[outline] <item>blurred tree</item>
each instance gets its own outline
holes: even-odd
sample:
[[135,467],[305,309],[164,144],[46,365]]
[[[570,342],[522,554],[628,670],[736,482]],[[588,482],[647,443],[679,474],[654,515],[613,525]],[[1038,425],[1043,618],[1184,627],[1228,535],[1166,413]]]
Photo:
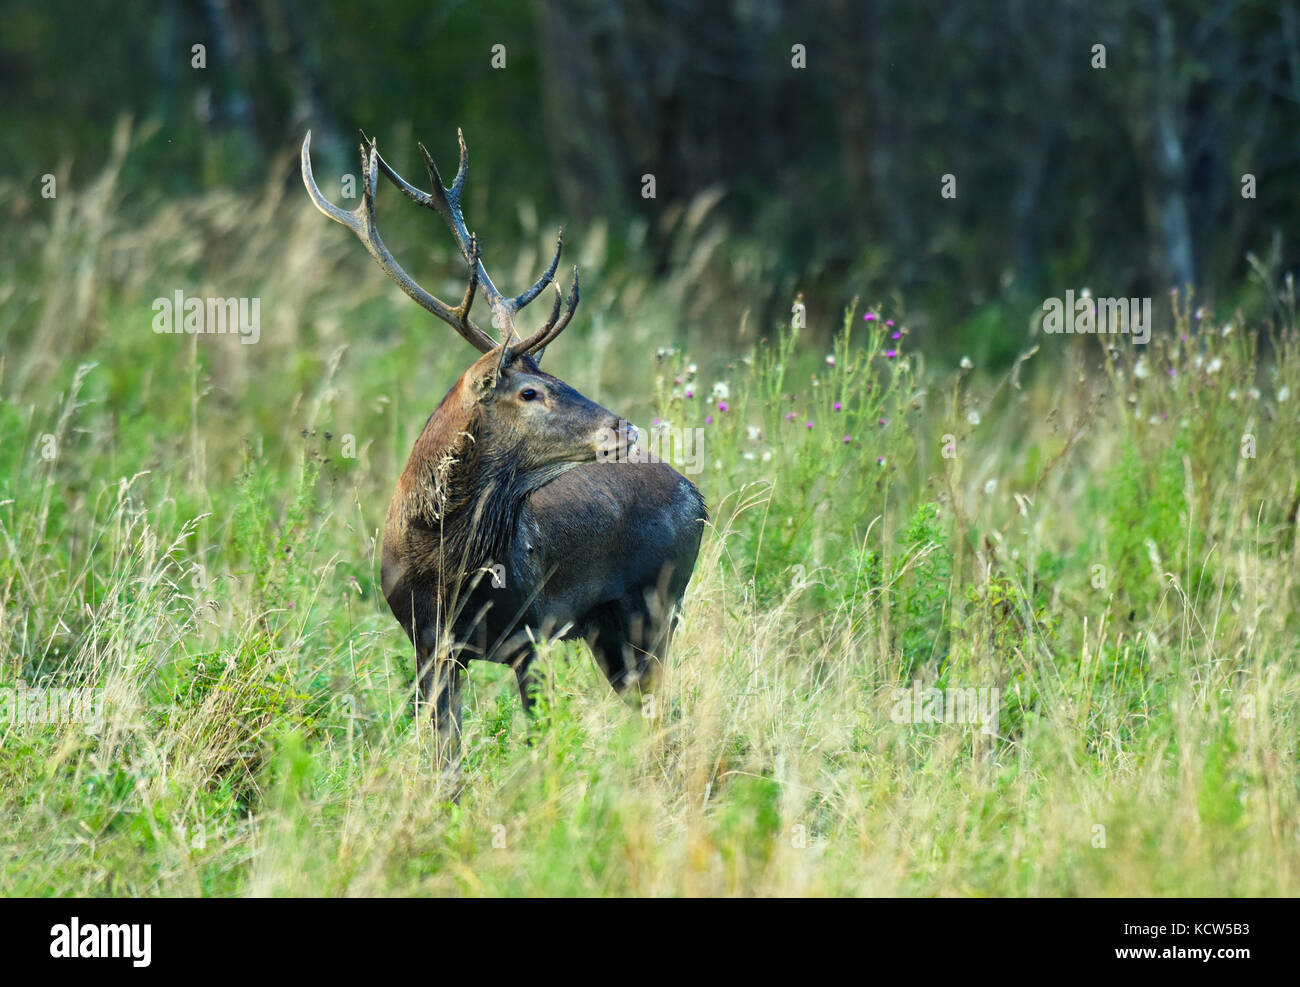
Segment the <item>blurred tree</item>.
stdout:
[[[718,192],[725,240],[700,273],[717,290],[701,293],[685,319],[729,331],[746,309],[761,328],[786,315],[793,291],[805,290],[815,326],[852,296],[903,299],[919,326],[986,325],[1015,340],[1042,298],[1085,285],[1105,295],[1160,294],[1172,284],[1196,283],[1202,298],[1245,274],[1244,254],[1295,228],[1300,200],[1294,193],[1300,101],[1300,21],[1294,0],[1071,0],[1055,5],[1009,0],[996,7],[970,0],[771,0],[569,0],[346,3],[335,0],[189,0],[171,5],[8,1],[0,41],[0,156],[20,184],[69,162],[74,182],[95,173],[107,157],[112,124],[123,113],[159,125],[133,153],[123,182],[126,201],[215,185],[256,186],[270,160],[285,162],[284,181],[295,182],[289,153],[309,125],[329,166],[349,165],[358,127],[378,135],[398,166],[419,173],[413,141],[423,138],[439,160],[454,159],[454,128],[464,127],[475,157],[475,195],[493,198],[474,216],[488,235],[518,236],[517,201],[556,202],[544,212],[649,231],[639,252],[613,259],[660,272],[683,262],[683,215]],[[956,176],[957,198],[939,195],[943,175]],[[646,174],[656,176],[656,198],[641,197]],[[195,44],[206,46],[206,68],[192,67]],[[1240,194],[1245,174],[1254,175],[1256,199]],[[491,64],[496,45],[504,45],[506,67]],[[1105,45],[1105,67],[1096,66],[1094,45]]]

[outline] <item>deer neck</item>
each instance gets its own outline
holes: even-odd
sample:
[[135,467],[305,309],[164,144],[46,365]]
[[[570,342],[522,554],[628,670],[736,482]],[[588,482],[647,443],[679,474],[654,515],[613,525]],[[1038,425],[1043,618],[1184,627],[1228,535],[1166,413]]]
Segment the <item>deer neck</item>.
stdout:
[[473,416],[441,445],[426,444],[413,455],[414,475],[408,489],[406,507],[408,532],[416,544],[412,546],[420,568],[435,576],[442,587],[457,587],[472,574],[509,558],[521,509],[529,494],[579,464],[559,463],[528,470],[519,469],[515,455],[486,450],[477,415]]

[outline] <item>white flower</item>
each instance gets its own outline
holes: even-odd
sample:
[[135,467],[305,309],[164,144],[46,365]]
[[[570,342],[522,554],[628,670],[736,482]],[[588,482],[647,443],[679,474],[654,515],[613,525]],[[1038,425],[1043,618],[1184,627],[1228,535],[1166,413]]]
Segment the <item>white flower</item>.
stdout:
[[1233,401],[1237,400],[1238,396],[1238,392],[1234,389],[1230,389],[1228,393],[1228,398]]
[[1142,380],[1148,378],[1150,372],[1145,358],[1141,358],[1134,364],[1134,374],[1137,379]]
[[744,451],[741,457],[745,460],[751,461],[755,459],[755,454],[751,451]]
[[696,363],[690,363],[687,369],[688,374],[692,375],[692,376],[696,374],[698,369]]
[[997,478],[991,478],[984,484],[984,492],[986,495],[990,495],[995,491],[997,484]]
[[1222,363],[1220,358],[1214,357],[1207,366],[1207,372],[1211,374],[1218,373],[1222,367]]
[[975,426],[979,425],[981,420],[978,411],[972,408],[967,415],[967,421],[970,425]]
[[1225,323],[1221,329],[1221,336],[1226,337],[1231,334],[1232,330],[1232,325]]
[[1248,396],[1251,400],[1258,400],[1261,395],[1259,390],[1255,387],[1251,387],[1247,392]]
[[1276,399],[1280,403],[1287,401],[1290,394],[1289,387],[1285,386],[1279,389],[1276,395]]
[[760,439],[762,434],[761,429],[755,426],[749,425],[746,430],[746,436],[749,441],[756,441]]
[[836,362],[834,355],[829,354],[825,357],[825,361],[828,366],[835,366]]
[[724,382],[718,381],[713,385],[712,392],[712,397],[722,400],[727,400],[729,397],[729,386]]
[[767,462],[771,460],[772,456],[771,450],[764,450],[761,457],[761,462]]
[[968,370],[973,368],[973,364],[969,357],[963,356],[960,363],[960,368]]

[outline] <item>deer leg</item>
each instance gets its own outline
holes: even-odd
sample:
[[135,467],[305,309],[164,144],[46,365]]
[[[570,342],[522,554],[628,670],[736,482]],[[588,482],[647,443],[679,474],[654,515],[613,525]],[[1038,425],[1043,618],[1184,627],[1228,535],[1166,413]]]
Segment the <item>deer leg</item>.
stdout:
[[535,650],[530,644],[512,659],[511,664],[514,669],[524,713],[530,717],[535,716],[536,696],[544,690],[546,685],[546,676],[538,671],[534,664]]
[[454,659],[442,658],[428,661],[419,679],[420,699],[429,706],[432,723],[435,731],[440,758],[448,763],[455,759],[458,752],[461,729],[462,693],[464,666]]
[[616,693],[623,695],[629,686],[634,686],[638,695],[647,691],[646,673],[657,660],[645,647],[650,616],[646,611],[628,608],[615,601],[596,614],[588,641],[599,666]]

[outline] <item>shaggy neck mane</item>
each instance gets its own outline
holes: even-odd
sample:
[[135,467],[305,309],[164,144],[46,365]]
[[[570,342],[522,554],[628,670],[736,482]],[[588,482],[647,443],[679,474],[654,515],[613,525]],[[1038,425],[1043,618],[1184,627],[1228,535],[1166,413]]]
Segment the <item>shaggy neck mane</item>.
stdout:
[[482,406],[474,402],[467,414],[452,393],[434,413],[412,452],[406,506],[408,529],[415,538],[412,561],[419,576],[434,581],[441,592],[454,591],[483,568],[506,560],[524,497],[577,464],[562,463],[523,472],[512,453],[485,449]]

